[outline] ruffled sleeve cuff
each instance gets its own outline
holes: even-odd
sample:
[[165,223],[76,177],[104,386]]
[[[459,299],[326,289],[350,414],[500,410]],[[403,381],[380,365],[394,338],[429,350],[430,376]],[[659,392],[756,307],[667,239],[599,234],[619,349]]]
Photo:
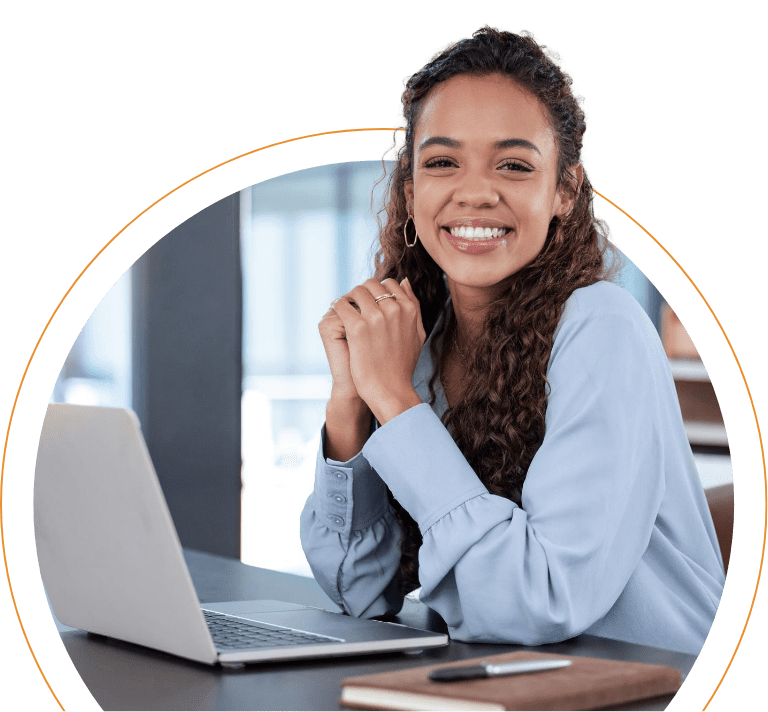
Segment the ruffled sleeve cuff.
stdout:
[[377,429],[364,445],[362,453],[401,504],[417,522],[423,534],[442,517],[471,498],[489,493],[486,488],[475,474],[443,424],[428,404],[423,403],[405,411]]

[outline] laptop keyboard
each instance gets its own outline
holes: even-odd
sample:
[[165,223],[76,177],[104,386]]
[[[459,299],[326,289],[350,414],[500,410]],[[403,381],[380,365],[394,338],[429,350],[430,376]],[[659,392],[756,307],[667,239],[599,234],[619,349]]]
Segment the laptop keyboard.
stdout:
[[216,648],[239,649],[267,648],[282,646],[290,646],[339,642],[345,642],[341,639],[329,637],[263,623],[259,623],[203,609],[203,614]]

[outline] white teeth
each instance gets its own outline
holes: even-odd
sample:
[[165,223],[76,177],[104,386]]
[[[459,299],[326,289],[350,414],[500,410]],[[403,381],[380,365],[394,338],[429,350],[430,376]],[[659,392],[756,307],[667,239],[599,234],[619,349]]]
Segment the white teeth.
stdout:
[[471,240],[488,239],[501,237],[507,233],[507,228],[471,227],[460,226],[449,229],[452,236]]

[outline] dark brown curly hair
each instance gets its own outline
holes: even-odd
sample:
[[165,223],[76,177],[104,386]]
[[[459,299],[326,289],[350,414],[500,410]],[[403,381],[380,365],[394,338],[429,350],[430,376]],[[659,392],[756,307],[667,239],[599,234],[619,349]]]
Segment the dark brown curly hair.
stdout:
[[[574,196],[573,207],[563,219],[553,217],[543,248],[536,258],[511,278],[487,311],[482,337],[473,344],[467,367],[467,385],[460,402],[446,412],[442,419],[463,454],[490,492],[521,504],[522,488],[528,468],[543,439],[548,394],[546,372],[557,325],[565,303],[574,290],[611,276],[619,261],[605,256],[612,249],[606,238],[607,230],[593,215],[591,186],[585,174],[580,185],[571,168],[579,162],[585,125],[584,114],[571,91],[571,81],[529,34],[519,35],[484,27],[468,38],[448,47],[408,80],[402,99],[406,123],[405,141],[389,179],[379,248],[375,258],[375,278],[408,279],[420,304],[425,331],[430,334],[442,313],[445,317],[430,343],[436,368],[429,385],[432,400],[456,326],[454,311],[447,305],[448,291],[443,272],[419,242],[412,249],[405,246],[403,232],[408,216],[404,187],[413,176],[414,138],[422,106],[434,87],[456,75],[504,75],[535,96],[545,109],[559,150],[558,186]],[[401,542],[400,581],[403,594],[418,587],[418,551],[422,541],[417,524],[389,493],[389,498],[404,533]]]

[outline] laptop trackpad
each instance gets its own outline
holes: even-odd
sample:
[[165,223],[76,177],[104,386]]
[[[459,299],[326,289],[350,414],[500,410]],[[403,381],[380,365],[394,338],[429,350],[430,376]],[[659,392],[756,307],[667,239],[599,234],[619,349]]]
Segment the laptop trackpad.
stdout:
[[307,606],[293,603],[271,600],[252,600],[250,601],[236,601],[205,603],[201,603],[201,608],[230,615],[247,615],[285,611],[307,610]]

